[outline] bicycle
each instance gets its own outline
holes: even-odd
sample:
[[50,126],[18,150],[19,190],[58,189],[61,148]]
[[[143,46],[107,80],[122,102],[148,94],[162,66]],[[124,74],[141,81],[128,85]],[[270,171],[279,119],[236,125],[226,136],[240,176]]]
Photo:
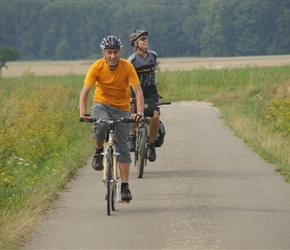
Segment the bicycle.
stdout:
[[107,209],[107,215],[111,215],[111,210],[115,212],[117,202],[122,203],[128,203],[131,201],[122,201],[121,196],[120,179],[117,166],[117,157],[119,154],[116,147],[115,142],[115,137],[114,128],[116,123],[123,122],[128,123],[137,122],[133,119],[129,118],[121,118],[116,120],[112,119],[90,118],[86,117],[86,119],[82,118],[79,120],[82,122],[104,123],[108,124],[107,134],[106,145],[102,154],[104,157],[103,163],[104,167],[103,174],[103,181],[106,187],[107,191],[106,195]]
[[[149,159],[149,154],[150,154],[148,145],[149,143],[149,137],[148,128],[150,121],[150,117],[154,117],[154,113],[155,107],[160,107],[163,105],[169,105],[172,103],[170,102],[164,102],[154,103],[154,101],[150,99],[145,99],[144,102],[144,120],[140,122],[138,122],[136,127],[135,130],[136,140],[134,154],[134,162],[135,166],[137,169],[137,177],[142,179],[144,171],[144,167],[147,166],[147,159]],[[135,98],[131,98],[131,105],[135,105]]]

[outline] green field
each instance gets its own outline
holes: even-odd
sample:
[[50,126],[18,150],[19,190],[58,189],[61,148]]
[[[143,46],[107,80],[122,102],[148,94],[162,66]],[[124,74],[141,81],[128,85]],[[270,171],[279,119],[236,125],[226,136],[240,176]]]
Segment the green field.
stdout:
[[[83,81],[84,75],[51,76],[41,77],[27,73],[21,77],[0,78],[0,102],[1,106],[0,119],[0,216],[0,249],[14,249],[24,241],[51,206],[68,181],[77,174],[78,168],[83,166],[88,157],[92,154],[94,143],[91,137],[90,125],[79,123],[78,100]],[[174,102],[194,100],[198,101],[209,102],[219,109],[221,118],[226,125],[231,128],[235,135],[241,138],[256,152],[265,160],[276,165],[278,171],[284,177],[286,181],[290,183],[290,65],[280,67],[251,67],[240,69],[202,70],[167,72],[157,72],[159,92],[165,97],[162,101],[170,101]]]

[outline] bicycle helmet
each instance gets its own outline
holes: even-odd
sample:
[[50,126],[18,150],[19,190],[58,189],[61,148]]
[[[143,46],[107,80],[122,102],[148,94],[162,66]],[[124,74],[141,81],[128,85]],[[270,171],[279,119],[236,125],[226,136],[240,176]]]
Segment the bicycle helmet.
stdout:
[[105,49],[121,49],[123,46],[123,44],[120,39],[115,36],[110,35],[110,36],[105,37],[100,44],[100,46],[102,50]]
[[148,34],[148,32],[143,30],[134,30],[134,32],[130,35],[129,40],[130,45],[133,46],[134,46],[134,43],[139,37],[143,36],[147,36]]

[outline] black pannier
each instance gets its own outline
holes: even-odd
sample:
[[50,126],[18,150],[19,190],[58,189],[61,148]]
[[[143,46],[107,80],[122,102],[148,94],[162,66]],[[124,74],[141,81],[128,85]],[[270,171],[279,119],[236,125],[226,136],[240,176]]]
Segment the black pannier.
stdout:
[[154,115],[155,106],[155,102],[151,99],[145,99],[144,102],[144,116],[151,117],[155,116]]
[[[151,117],[155,116],[154,115],[155,106],[156,106],[155,102],[151,99],[145,99],[144,102],[144,116]],[[137,112],[136,102],[135,98],[134,100],[131,100],[131,106],[134,106],[134,112]]]

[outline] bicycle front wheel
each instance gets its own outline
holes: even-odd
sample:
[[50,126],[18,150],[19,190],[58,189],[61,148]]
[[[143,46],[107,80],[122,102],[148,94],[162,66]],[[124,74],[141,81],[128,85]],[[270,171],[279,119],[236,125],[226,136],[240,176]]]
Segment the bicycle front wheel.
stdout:
[[[115,204],[112,203],[114,202],[113,195],[113,188],[112,190],[113,184],[113,176],[112,178],[113,172],[113,151],[112,147],[109,147],[108,150],[107,159],[108,165],[107,174],[107,178],[106,182],[107,186],[107,215],[110,215],[111,213],[111,208],[113,208]],[[112,209],[113,210],[115,209]]]
[[116,210],[117,196],[117,187],[116,183],[113,183],[111,193],[112,191],[111,198],[111,205],[112,211],[115,211]]
[[137,172],[138,178],[142,178],[143,176],[144,168],[146,153],[146,145],[147,135],[147,131],[146,127],[142,127],[139,132],[139,136],[138,141],[139,139],[138,155]]

